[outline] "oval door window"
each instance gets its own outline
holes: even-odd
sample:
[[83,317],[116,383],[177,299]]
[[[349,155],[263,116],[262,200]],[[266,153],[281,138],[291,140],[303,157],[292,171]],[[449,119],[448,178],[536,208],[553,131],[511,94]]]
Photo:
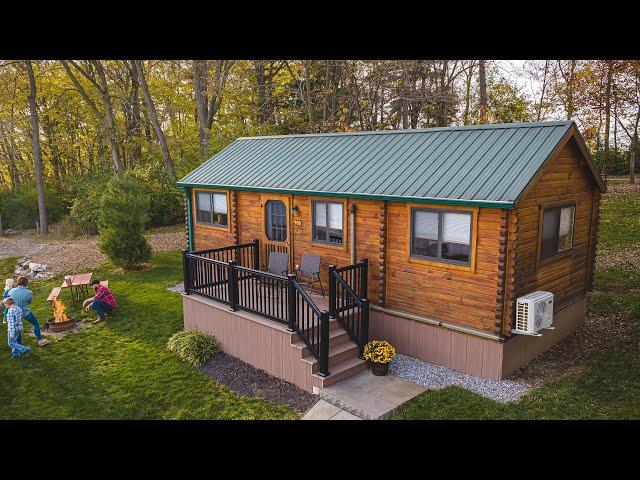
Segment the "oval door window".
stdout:
[[269,240],[279,242],[284,242],[287,238],[287,225],[286,208],[283,202],[278,200],[268,200],[265,205],[266,223],[266,235]]

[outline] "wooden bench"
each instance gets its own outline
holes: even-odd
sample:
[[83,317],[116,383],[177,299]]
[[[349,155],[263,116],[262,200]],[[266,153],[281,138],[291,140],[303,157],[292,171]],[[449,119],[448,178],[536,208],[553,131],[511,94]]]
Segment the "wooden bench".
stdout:
[[47,299],[47,301],[56,301],[61,292],[61,287],[56,287],[54,288],[53,288]]
[[[47,301],[56,301],[59,296],[61,292],[62,288],[63,287],[56,287],[54,288],[53,288],[47,299]],[[108,279],[100,282],[100,285],[107,287],[108,287],[109,283]]]

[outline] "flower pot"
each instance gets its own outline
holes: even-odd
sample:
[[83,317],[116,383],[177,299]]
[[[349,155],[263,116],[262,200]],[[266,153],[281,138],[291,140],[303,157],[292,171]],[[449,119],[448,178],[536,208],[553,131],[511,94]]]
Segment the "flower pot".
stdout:
[[385,363],[371,362],[372,372],[373,375],[380,376],[384,376],[388,375],[389,371],[389,363]]

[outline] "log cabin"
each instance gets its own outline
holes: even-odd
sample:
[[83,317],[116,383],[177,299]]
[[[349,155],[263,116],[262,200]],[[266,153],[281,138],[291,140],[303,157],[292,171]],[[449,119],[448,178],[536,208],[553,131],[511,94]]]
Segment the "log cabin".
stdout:
[[[311,392],[367,368],[359,354],[369,339],[387,339],[403,354],[472,375],[501,380],[547,349],[585,321],[586,293],[591,289],[598,232],[599,199],[606,187],[574,122],[553,121],[407,130],[337,133],[239,138],[178,182],[185,195],[189,250],[184,252],[185,292],[183,296],[185,329],[196,329],[216,335],[226,352]],[[553,293],[553,327],[532,335],[515,334],[516,299],[538,290]],[[320,256],[319,283],[304,285],[299,266]],[[284,271],[270,269],[270,257],[284,259]]]

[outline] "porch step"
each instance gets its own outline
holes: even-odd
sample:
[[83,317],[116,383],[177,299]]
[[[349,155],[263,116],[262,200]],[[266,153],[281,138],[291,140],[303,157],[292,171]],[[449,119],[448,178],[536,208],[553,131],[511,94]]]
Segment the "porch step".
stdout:
[[[330,318],[329,321],[329,330],[330,332],[336,329],[342,329],[342,327],[338,321],[336,319]],[[292,344],[299,342],[301,339],[300,335],[297,333],[295,333],[292,338]],[[305,330],[305,332],[309,332],[313,327],[310,327]]]
[[317,378],[321,384],[321,388],[324,388],[330,385],[352,376],[361,371],[367,369],[367,362],[357,356],[346,360],[329,369],[330,371],[330,375],[326,377],[320,377],[317,373],[313,373],[313,376]]
[[[340,344],[330,349],[329,354],[329,370],[343,362],[349,359],[358,357],[359,353],[359,347],[353,342],[349,341]],[[319,370],[319,362],[313,354],[309,353],[307,356],[303,357],[302,361],[312,364],[312,372],[315,373]]]
[[[350,341],[350,337],[344,329],[340,328],[334,328],[329,331],[329,345],[330,353],[337,346],[343,343]],[[301,339],[292,344],[293,347],[301,351],[301,358],[311,355],[311,351]]]

